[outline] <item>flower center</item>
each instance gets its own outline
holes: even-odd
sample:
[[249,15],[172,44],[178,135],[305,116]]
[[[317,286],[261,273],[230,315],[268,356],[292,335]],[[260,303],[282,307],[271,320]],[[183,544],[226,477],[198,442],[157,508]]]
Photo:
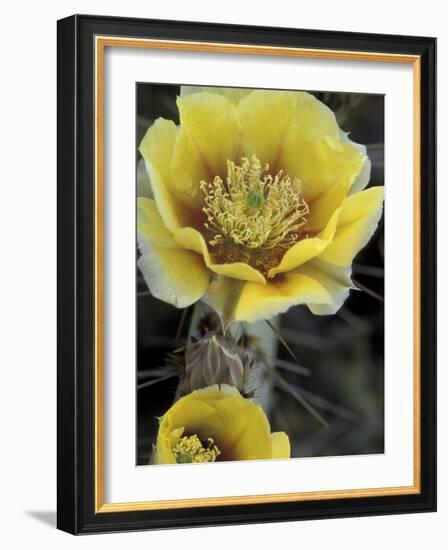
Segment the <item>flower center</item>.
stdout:
[[221,453],[218,447],[214,444],[214,440],[211,438],[207,438],[206,443],[202,442],[196,434],[195,435],[181,437],[172,450],[177,463],[194,463],[215,462],[217,458]]
[[258,158],[254,154],[251,159],[243,158],[240,167],[230,160],[227,161],[227,177],[225,182],[217,175],[211,183],[201,181],[201,188],[205,196],[203,210],[207,218],[205,225],[215,261],[224,263],[230,261],[246,261],[262,271],[266,271],[278,263],[285,250],[294,244],[300,238],[301,228],[306,224],[309,207],[301,195],[299,181],[283,174],[282,169],[274,175],[268,173],[269,165],[262,166]]
[[203,209],[207,217],[206,228],[214,234],[210,242],[213,247],[227,239],[250,249],[262,248],[267,249],[279,246],[289,246],[297,240],[299,230],[306,222],[306,217],[309,211],[308,206],[300,194],[300,184],[297,180],[285,175],[280,171],[274,176],[267,173],[269,166],[262,167],[257,157],[253,155],[251,159],[243,158],[241,166],[236,165],[232,160],[227,161],[228,174],[225,182],[217,175],[211,183],[201,182],[201,187],[205,195],[205,205]]

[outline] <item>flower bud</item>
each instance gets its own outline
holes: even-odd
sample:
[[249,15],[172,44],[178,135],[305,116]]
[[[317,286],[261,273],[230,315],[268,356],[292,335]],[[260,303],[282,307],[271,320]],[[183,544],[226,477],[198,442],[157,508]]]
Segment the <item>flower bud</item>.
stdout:
[[232,336],[219,334],[213,331],[209,331],[201,339],[188,343],[185,348],[185,377],[181,382],[179,390],[182,394],[187,393],[216,384],[227,384],[236,388],[246,396],[250,379],[250,371],[255,358],[241,346],[237,342]]

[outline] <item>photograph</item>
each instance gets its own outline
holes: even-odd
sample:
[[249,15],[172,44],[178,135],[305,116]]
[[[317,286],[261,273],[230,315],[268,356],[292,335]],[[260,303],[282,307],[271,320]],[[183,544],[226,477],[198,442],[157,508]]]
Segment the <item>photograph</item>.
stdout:
[[384,95],[335,91],[235,88],[137,82],[135,123],[136,291],[136,466],[147,466],[356,455],[384,454],[384,234]]

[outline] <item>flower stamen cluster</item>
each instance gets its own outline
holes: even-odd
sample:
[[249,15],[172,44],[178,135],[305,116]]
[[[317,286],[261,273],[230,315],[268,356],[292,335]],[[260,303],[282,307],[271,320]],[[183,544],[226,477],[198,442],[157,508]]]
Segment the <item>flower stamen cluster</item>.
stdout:
[[214,444],[214,440],[211,438],[207,438],[206,447],[196,434],[193,435],[181,437],[177,443],[172,449],[177,463],[196,463],[215,462],[217,458],[221,453],[218,447]]
[[299,238],[300,229],[305,225],[309,209],[300,192],[300,181],[283,174],[282,169],[273,176],[268,173],[269,165],[262,166],[258,158],[254,154],[251,159],[243,158],[240,167],[230,160],[227,161],[228,174],[225,182],[217,175],[211,183],[201,181],[201,188],[205,196],[205,205],[203,210],[207,217],[205,226],[212,236],[208,242],[214,247],[228,241],[251,250],[258,249],[267,250],[279,247],[287,248],[294,244]]

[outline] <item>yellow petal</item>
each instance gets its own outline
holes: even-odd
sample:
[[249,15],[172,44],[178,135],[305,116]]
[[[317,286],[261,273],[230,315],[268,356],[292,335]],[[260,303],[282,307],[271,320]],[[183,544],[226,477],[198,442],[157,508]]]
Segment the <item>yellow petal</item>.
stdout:
[[339,214],[339,210],[335,211],[324,230],[316,237],[307,238],[301,240],[287,250],[278,266],[269,270],[268,277],[271,278],[280,273],[290,271],[310,260],[310,259],[319,255],[331,242],[335,233]]
[[177,443],[182,436],[184,432],[184,427],[180,427],[172,430],[172,431],[169,435],[169,437],[170,449],[177,444]]
[[239,102],[238,111],[241,124],[241,145],[244,156],[250,158],[254,153],[260,161],[262,165],[269,164],[271,174],[279,170],[277,166],[280,152],[290,121],[295,113],[297,92],[286,92],[263,90],[255,90]]
[[220,430],[216,436],[223,455],[223,459],[242,460],[267,459],[271,458],[272,448],[270,427],[262,408],[249,400],[241,398],[230,397],[216,402],[215,406],[218,414],[223,420]]
[[302,182],[302,192],[305,199],[309,203],[335,183],[346,182],[351,185],[361,171],[365,159],[356,148],[349,144],[339,142],[336,138],[332,139],[325,137],[320,140],[303,144],[298,155],[291,138],[286,140],[284,164],[287,173],[292,174]]
[[228,384],[222,383],[224,384],[215,384],[204,389],[198,390],[199,392],[203,391],[203,392],[207,393],[212,390],[219,392],[220,396],[216,395],[216,399],[220,398],[224,398],[226,396],[234,396],[241,397],[241,395],[237,388]]
[[358,144],[350,140],[347,133],[346,133],[341,130],[340,135],[340,139],[344,142],[349,143],[360,151],[361,154],[364,159],[362,169],[353,182],[350,188],[350,194],[363,190],[369,182],[371,173],[371,162],[367,155],[367,149],[365,145]]
[[[363,157],[363,162],[362,169],[356,177],[350,187],[350,194],[358,192],[362,190],[366,187],[370,180],[371,173],[371,169],[372,165],[370,160],[367,156]],[[354,144],[356,146],[362,151],[365,152],[366,150],[365,146]]]
[[351,266],[339,266],[325,262],[319,258],[316,258],[299,267],[296,271],[312,279],[324,287],[330,296],[332,300],[325,304],[312,302],[312,300],[307,303],[308,307],[313,314],[320,315],[324,315],[335,314],[343,304],[348,297],[350,289],[354,288],[351,279]]
[[159,438],[157,441],[157,464],[176,464],[176,460],[174,455],[172,451],[172,447],[169,439]]
[[203,205],[203,194],[200,188],[200,182],[204,180],[209,181],[213,180],[214,174],[210,174],[205,163],[196,147],[183,127],[178,130],[171,161],[171,187],[178,198],[189,207],[199,211]]
[[285,432],[275,432],[271,434],[272,440],[272,459],[281,459],[290,458],[291,451],[289,439]]
[[236,279],[247,281],[252,281],[264,284],[266,279],[260,272],[244,262],[237,262],[225,264],[217,264],[213,262],[209,252],[204,238],[200,232],[190,227],[186,227],[178,230],[175,235],[176,241],[184,247],[199,253],[203,255],[207,267],[215,273]]
[[179,308],[185,308],[197,302],[205,293],[210,280],[208,270],[201,263],[201,259],[196,257],[194,253],[180,249],[173,251],[165,248],[149,247],[145,251],[140,243],[143,253],[138,262],[138,266],[153,296]]
[[279,165],[283,168],[286,173],[299,179],[302,183],[302,192],[306,201],[310,202],[332,185],[346,181],[351,185],[360,173],[364,163],[365,156],[364,152],[346,138],[339,128],[333,113],[325,105],[309,94],[302,93],[298,95],[295,115],[291,119],[282,149]]
[[349,182],[345,181],[338,184],[334,184],[313,200],[309,205],[309,212],[306,225],[304,226],[303,231],[317,232],[326,226],[331,217],[340,206],[345,198],[350,187]]
[[210,395],[205,401],[197,397],[187,400],[179,400],[176,407],[167,413],[167,419],[173,426],[177,427],[182,426],[187,433],[194,433],[202,437],[214,436],[218,430],[222,428],[222,419],[217,416],[214,404],[214,401],[222,399],[222,395]]
[[194,303],[202,297],[206,291],[210,280],[210,272],[205,265],[201,256],[178,245],[171,234],[166,228],[157,210],[155,201],[151,199],[139,198],[138,203],[137,226],[139,247],[142,254],[138,261],[138,265],[153,296],[180,308],[186,307]]
[[240,100],[248,95],[254,89],[248,88],[230,88],[207,86],[181,86],[181,96],[189,95],[194,93],[205,92],[214,93],[222,95],[231,101],[237,106]]
[[288,140],[294,135],[301,144],[306,142],[318,140],[325,136],[332,138],[339,136],[339,128],[334,113],[325,104],[320,101],[312,94],[305,92],[298,92],[296,95],[296,110],[294,118],[291,120],[290,133],[287,137]]
[[239,137],[240,129],[236,108],[234,104],[222,95],[205,92],[201,92],[179,97],[177,101],[180,116],[181,124],[188,134],[197,148],[203,160],[207,166],[208,172],[213,176],[218,175],[225,176],[227,172],[227,159],[235,160],[239,149],[240,141]]
[[311,303],[324,304],[331,303],[331,297],[326,289],[317,281],[307,276],[296,273],[280,274],[265,285],[249,282],[244,285],[235,312],[235,320],[252,322],[263,319],[268,319],[278,314],[283,313],[293,306],[304,303]]
[[137,229],[138,237],[143,239],[149,244],[165,248],[178,249],[179,245],[175,242],[174,237],[166,228],[158,211],[157,205],[154,199],[142,197],[137,197]]
[[343,266],[351,263],[358,252],[365,246],[372,236],[376,228],[381,217],[384,193],[384,187],[373,187],[350,196],[346,198],[342,204],[336,232],[332,242],[320,255],[321,259],[334,264]]
[[186,224],[186,210],[174,195],[170,189],[170,167],[173,149],[177,133],[177,129],[174,123],[159,117],[149,129],[145,135],[140,145],[139,149],[145,161],[147,170],[150,178],[151,186],[157,206],[166,226],[170,231],[174,232],[177,228]]

